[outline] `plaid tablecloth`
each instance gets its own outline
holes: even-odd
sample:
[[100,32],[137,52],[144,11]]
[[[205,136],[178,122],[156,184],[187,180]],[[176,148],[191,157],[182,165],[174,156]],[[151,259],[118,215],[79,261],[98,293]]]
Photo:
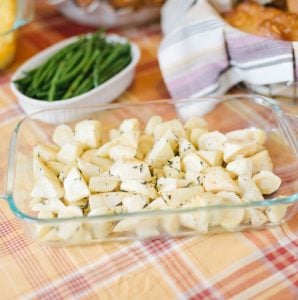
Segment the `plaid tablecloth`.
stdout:
[[[298,299],[298,215],[283,226],[275,229],[241,233],[210,235],[202,237],[156,240],[146,242],[114,243],[80,247],[58,248],[43,247],[28,239],[5,202],[0,200],[0,299],[169,299]],[[90,28],[74,24],[64,18],[56,11],[39,1],[36,21],[20,31],[17,57],[13,65],[5,72],[0,73],[0,130],[1,134],[0,153],[0,193],[4,189],[7,149],[10,133],[23,114],[8,86],[10,75],[18,65],[39,51],[54,43],[72,35],[87,32]],[[159,71],[156,56],[157,48],[161,38],[158,24],[152,26],[133,28],[117,31],[138,43],[142,51],[142,56],[133,85],[117,101],[141,101],[169,97]]]

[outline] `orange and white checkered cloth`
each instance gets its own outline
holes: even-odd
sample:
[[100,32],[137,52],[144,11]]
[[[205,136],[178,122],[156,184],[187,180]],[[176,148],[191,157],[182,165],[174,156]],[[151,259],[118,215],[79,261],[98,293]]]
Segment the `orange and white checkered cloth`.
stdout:
[[[109,243],[80,247],[54,248],[41,246],[27,238],[20,225],[4,201],[0,200],[0,299],[126,299],[275,299],[279,300],[298,299],[298,216],[294,217],[291,221],[275,229],[231,234],[220,234],[188,238],[155,240],[143,242],[139,241],[126,243]],[[37,20],[20,31],[17,57],[13,65],[5,72],[0,74],[0,131],[1,135],[0,152],[0,192],[4,184],[8,142],[11,131],[23,115],[8,86],[10,75],[17,66],[37,52],[62,39],[72,35],[87,32],[89,28],[72,23],[61,16],[52,8],[44,4],[39,4]],[[153,26],[126,29],[118,32],[137,42],[142,51],[142,56],[133,85],[117,101],[141,101],[169,97],[158,68],[156,53],[161,38],[158,24]]]

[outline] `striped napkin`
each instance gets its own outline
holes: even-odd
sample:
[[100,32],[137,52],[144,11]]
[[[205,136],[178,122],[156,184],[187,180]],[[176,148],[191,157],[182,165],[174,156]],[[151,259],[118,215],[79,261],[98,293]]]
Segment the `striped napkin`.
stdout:
[[223,94],[234,85],[240,82],[245,82],[253,89],[257,90],[261,88],[264,93],[268,92],[268,85],[295,81],[298,77],[298,68],[294,68],[298,63],[298,42],[289,42],[256,36],[240,31],[226,23],[220,16],[220,12],[230,9],[233,4],[233,0],[199,0],[195,1],[187,0],[168,0],[162,9],[162,28],[164,35],[158,53],[159,62],[163,77],[171,96],[175,98],[195,97],[210,94]]

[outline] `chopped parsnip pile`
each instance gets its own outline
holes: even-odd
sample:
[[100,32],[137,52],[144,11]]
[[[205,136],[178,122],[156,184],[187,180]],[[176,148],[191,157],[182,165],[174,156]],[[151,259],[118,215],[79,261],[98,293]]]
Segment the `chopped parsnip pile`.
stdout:
[[[176,119],[163,122],[160,116],[153,116],[148,122],[144,130],[140,130],[140,122],[136,119],[125,119],[118,128],[110,130],[108,142],[103,143],[100,121],[87,120],[77,123],[74,129],[66,125],[58,126],[53,135],[54,145],[38,144],[34,150],[33,167],[35,182],[31,195],[33,198],[30,204],[32,210],[38,212],[40,218],[61,218],[83,216],[107,215],[146,210],[160,210],[178,208],[188,208],[201,206],[235,204],[263,200],[263,196],[275,192],[281,184],[281,179],[272,172],[273,167],[268,151],[263,147],[267,137],[262,129],[241,129],[224,134],[218,131],[208,131],[206,120],[196,117],[183,124]],[[199,212],[149,217],[135,217],[114,221],[102,219],[82,224],[71,222],[55,226],[38,225],[38,236],[45,240],[72,240],[77,241],[104,238],[110,235],[120,235],[154,236],[164,232],[174,234],[190,229],[205,233],[216,226],[232,232],[242,225],[260,226],[265,223],[278,222],[283,218],[286,212],[286,206],[272,206],[268,208],[240,208],[216,210],[204,210]]]

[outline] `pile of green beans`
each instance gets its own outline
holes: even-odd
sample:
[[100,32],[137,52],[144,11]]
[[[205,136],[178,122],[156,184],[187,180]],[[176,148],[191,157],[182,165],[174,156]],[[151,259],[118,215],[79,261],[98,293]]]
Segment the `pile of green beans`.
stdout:
[[25,72],[23,78],[14,81],[20,91],[29,97],[36,99],[48,101],[52,101],[68,99],[82,94],[87,92],[103,83],[118,73],[130,63],[132,58],[130,44],[107,41],[104,35],[100,31],[88,36],[82,36],[76,41],[68,45],[53,55],[44,63],[38,67],[29,71]]

